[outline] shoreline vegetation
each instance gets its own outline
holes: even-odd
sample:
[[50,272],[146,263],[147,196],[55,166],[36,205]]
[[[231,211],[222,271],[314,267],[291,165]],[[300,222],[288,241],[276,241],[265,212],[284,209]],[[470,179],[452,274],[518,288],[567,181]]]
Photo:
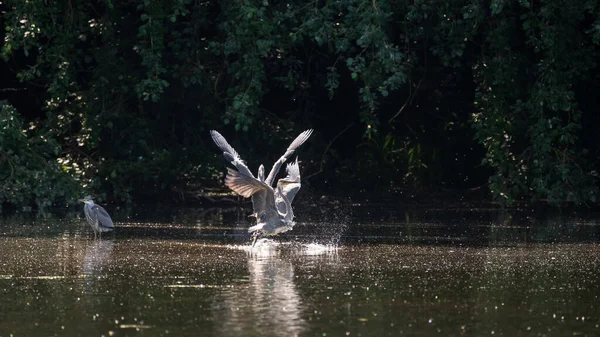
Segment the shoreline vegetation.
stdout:
[[[468,210],[478,212],[482,211],[517,212],[558,212],[562,214],[581,214],[600,211],[599,204],[574,204],[554,205],[547,200],[513,202],[511,205],[493,200],[486,188],[482,187],[469,190],[426,190],[414,193],[408,190],[398,190],[385,193],[362,195],[354,194],[348,189],[345,194],[343,189],[334,194],[325,194],[313,189],[308,188],[307,194],[296,200],[299,208],[336,209],[368,208],[377,209],[396,209],[438,211],[442,210],[451,212]],[[250,214],[252,209],[251,199],[244,198],[225,188],[208,188],[201,192],[178,194],[165,199],[148,201],[143,203],[121,204],[109,200],[104,204],[111,209],[146,209],[151,208],[159,212],[175,208],[183,210],[190,209],[227,209],[231,208],[244,209]],[[40,214],[46,215],[53,214],[64,214],[71,211],[79,212],[80,208],[78,204],[65,203],[52,205],[41,210],[27,205],[19,207],[10,205],[0,209],[0,214],[7,216],[23,213]]]
[[600,115],[595,97],[600,90],[600,3],[590,0],[493,2],[364,0],[270,2],[265,0],[233,2],[178,0],[169,2],[153,1],[32,2],[11,0],[0,3],[0,164],[0,206],[4,209],[46,209],[74,203],[87,194],[101,202],[127,206],[148,204],[185,205],[192,201],[220,203],[236,197],[222,194],[225,166],[208,132],[216,129],[232,142],[254,172],[262,162],[267,166],[281,156],[280,149],[302,130],[315,129],[315,133],[297,154],[302,164],[302,188],[312,192],[311,203],[323,200],[428,204],[486,204],[509,208],[521,205],[594,208],[597,204],[600,164]]

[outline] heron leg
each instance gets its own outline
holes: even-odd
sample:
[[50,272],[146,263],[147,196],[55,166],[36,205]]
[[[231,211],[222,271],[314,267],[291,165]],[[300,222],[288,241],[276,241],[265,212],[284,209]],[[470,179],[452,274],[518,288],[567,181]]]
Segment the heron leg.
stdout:
[[252,237],[253,241],[252,242],[252,247],[254,247],[258,238],[259,234],[258,236],[258,231],[254,231],[256,232],[253,232]]

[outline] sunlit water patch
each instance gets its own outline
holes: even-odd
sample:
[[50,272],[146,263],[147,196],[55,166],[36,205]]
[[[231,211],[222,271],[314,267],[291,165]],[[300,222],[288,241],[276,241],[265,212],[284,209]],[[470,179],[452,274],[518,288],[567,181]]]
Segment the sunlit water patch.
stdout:
[[339,248],[337,245],[329,244],[325,244],[309,243],[311,244],[307,244],[303,245],[303,250],[302,252],[306,255],[320,255],[333,254],[337,253]]
[[97,241],[84,219],[0,221],[0,336],[132,336],[136,335],[153,336],[433,336],[599,336],[600,313],[597,308],[600,286],[597,280],[600,270],[600,228],[598,218],[522,217],[480,212],[453,212],[377,208],[368,214],[353,211],[351,219],[335,219],[333,212],[317,212],[307,219],[304,212],[293,230],[277,238],[260,240],[252,247],[243,213],[214,212],[207,219],[200,214],[180,215],[143,222],[129,218],[121,224],[115,215],[116,232]]
[[228,248],[245,251],[248,254],[261,257],[276,256],[280,254],[295,255],[309,255],[314,256],[332,254],[336,253],[338,249],[338,245],[329,244],[309,243],[305,243],[297,241],[279,241],[267,238],[263,238],[257,240],[254,246],[250,244],[238,245],[232,245]]

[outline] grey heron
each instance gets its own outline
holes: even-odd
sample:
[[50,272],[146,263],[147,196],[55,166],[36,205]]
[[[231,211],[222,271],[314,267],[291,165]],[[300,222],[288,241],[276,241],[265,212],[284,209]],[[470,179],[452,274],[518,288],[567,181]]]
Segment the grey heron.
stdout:
[[87,221],[93,229],[95,238],[98,233],[101,235],[102,232],[106,232],[111,231],[115,229],[113,222],[110,216],[106,210],[102,206],[95,204],[93,200],[89,197],[78,200],[84,203],[84,212]]
[[253,215],[256,219],[256,225],[252,226],[247,230],[252,234],[254,246],[259,235],[266,236],[273,236],[291,230],[294,226],[292,209],[291,204],[301,185],[298,159],[294,162],[288,164],[286,168],[287,174],[285,178],[279,179],[274,189],[272,186],[275,178],[281,167],[297,148],[303,144],[311,135],[314,130],[310,129],[301,133],[288,147],[285,153],[276,161],[267,177],[265,179],[264,166],[260,165],[256,178],[239,155],[220,133],[214,130],[210,131],[212,139],[222,152],[225,159],[233,165],[237,170],[229,168],[224,184],[243,197],[251,198],[254,211]]

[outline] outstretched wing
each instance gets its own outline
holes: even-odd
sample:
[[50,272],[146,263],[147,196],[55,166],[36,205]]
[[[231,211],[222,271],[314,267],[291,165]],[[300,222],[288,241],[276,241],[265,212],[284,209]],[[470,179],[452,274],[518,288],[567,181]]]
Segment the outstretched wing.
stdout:
[[298,156],[295,161],[291,163],[289,163],[286,167],[287,176],[285,178],[286,181],[300,183],[300,174]]
[[289,203],[291,209],[291,204],[301,187],[301,181],[298,158],[296,158],[296,162],[290,163],[286,167],[287,175],[285,178],[279,179],[277,184],[277,188],[275,192],[276,202],[276,207],[279,212],[285,215],[288,211],[282,196],[286,196],[285,197]]
[[244,197],[252,197],[253,208],[259,223],[265,221],[270,218],[279,217],[275,205],[275,201],[274,192],[272,188],[254,177],[248,176],[235,170],[228,168],[228,173],[225,180],[225,185],[237,193]]
[[96,204],[92,208],[93,214],[94,212],[96,219],[97,217],[99,227],[104,229],[107,230],[112,230],[115,228],[112,220],[110,216],[106,210],[103,207]]
[[232,147],[220,133],[214,130],[211,130],[210,133],[213,140],[215,144],[219,147],[227,161],[236,167],[242,173],[247,176],[254,177],[235,149]]
[[278,173],[280,169],[282,164],[293,154],[295,150],[303,144],[312,134],[313,130],[310,129],[303,132],[298,136],[296,138],[289,146],[283,156],[278,159],[273,166],[265,182],[270,186],[273,184],[275,177]]

